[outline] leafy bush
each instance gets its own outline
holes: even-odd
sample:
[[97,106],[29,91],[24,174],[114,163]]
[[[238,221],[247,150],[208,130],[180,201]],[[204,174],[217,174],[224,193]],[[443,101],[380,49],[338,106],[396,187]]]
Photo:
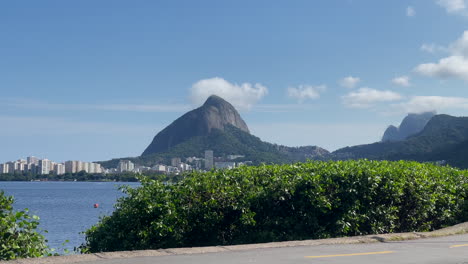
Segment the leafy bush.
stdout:
[[426,231],[467,220],[468,182],[467,171],[427,164],[403,161],[396,162],[357,160],[359,161],[314,162],[239,168],[231,170],[221,170],[204,173],[193,172],[177,183],[169,184],[144,178],[140,188],[123,188],[127,195],[118,201],[115,212],[111,216],[103,217],[98,224],[86,231],[86,244],[82,246],[91,252],[234,244],[333,237],[411,231]]
[[39,234],[36,230],[39,223],[39,217],[29,215],[27,210],[19,211],[13,211],[12,205],[14,201],[13,197],[9,196],[5,196],[3,191],[0,191],[0,260],[11,260],[20,258],[41,257],[49,254],[47,245],[43,235]]

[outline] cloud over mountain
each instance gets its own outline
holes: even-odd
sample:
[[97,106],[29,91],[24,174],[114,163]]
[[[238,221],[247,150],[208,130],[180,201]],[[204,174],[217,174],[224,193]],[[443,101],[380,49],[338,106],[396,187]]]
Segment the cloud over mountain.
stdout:
[[204,79],[200,80],[193,84],[190,90],[190,98],[193,104],[197,106],[201,105],[210,95],[217,95],[227,100],[239,110],[249,110],[256,103],[266,95],[268,94],[268,88],[258,83],[254,84],[248,83],[236,84],[238,83],[231,83],[220,77],[213,77],[215,78]]
[[431,96],[413,96],[408,101],[399,104],[395,104],[394,106],[401,109],[405,112],[410,113],[419,113],[431,111],[440,111],[450,109],[468,109],[468,98],[458,97]]

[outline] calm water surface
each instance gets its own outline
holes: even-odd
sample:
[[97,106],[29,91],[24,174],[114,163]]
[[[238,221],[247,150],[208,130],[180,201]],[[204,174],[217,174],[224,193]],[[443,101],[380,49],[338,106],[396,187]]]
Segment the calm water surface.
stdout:
[[[4,190],[7,195],[13,195],[15,198],[14,210],[28,208],[31,213],[40,217],[40,228],[44,230],[48,230],[48,233],[44,233],[49,245],[61,253],[65,248],[73,252],[73,248],[78,246],[84,242],[84,234],[79,234],[98,222],[100,216],[109,215],[112,213],[114,204],[119,197],[123,196],[122,192],[118,190],[118,186],[125,185],[136,186],[140,183],[91,182],[0,182],[0,189]],[[92,207],[96,203],[100,204],[98,208]],[[71,242],[62,245],[67,239]]]

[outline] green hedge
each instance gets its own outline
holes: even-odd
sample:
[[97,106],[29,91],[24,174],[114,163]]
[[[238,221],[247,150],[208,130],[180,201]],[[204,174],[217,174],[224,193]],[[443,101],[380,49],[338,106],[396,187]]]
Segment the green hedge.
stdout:
[[99,223],[86,232],[86,244],[82,247],[90,252],[236,244],[335,237],[394,232],[431,230],[467,220],[468,172],[452,168],[406,161],[395,162],[358,160],[359,161],[314,162],[241,168],[203,173],[193,172],[176,184],[165,184],[159,181],[142,179],[142,186],[135,189],[125,188],[126,197],[119,199],[114,214],[102,218]]
[[27,210],[19,211],[13,211],[12,205],[14,201],[13,197],[9,196],[5,196],[3,191],[0,191],[0,260],[12,260],[20,258],[26,258],[47,256],[50,255],[49,248],[46,244],[45,237],[36,231],[39,224],[39,217],[29,215]]

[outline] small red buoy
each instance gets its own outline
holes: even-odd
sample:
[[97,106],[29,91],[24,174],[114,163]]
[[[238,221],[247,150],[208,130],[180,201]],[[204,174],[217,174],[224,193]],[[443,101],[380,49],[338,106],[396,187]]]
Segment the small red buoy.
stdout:
[[96,202],[94,205],[94,208],[98,208],[99,206],[98,202],[97,204]]

